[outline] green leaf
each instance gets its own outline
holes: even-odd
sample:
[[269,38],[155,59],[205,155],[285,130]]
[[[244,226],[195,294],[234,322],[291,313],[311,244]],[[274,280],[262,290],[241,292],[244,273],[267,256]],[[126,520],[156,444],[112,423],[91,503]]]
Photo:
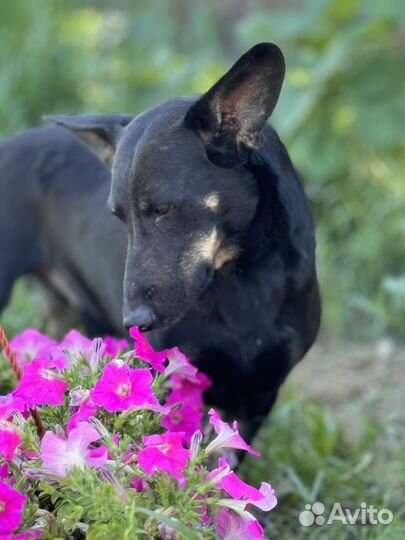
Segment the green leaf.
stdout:
[[152,518],[157,520],[163,524],[173,529],[181,535],[181,538],[184,538],[184,540],[201,540],[201,536],[177,520],[173,518],[164,515],[158,512],[144,508],[138,508],[133,509],[135,513],[142,513],[147,515]]

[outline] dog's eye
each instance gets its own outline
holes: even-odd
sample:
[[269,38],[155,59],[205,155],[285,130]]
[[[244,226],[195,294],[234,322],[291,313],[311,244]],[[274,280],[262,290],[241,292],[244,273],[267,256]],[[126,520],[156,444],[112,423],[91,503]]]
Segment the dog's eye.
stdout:
[[168,205],[163,205],[158,207],[154,209],[155,218],[155,222],[157,223],[164,217],[168,215],[172,211],[173,207],[171,204],[166,204]]

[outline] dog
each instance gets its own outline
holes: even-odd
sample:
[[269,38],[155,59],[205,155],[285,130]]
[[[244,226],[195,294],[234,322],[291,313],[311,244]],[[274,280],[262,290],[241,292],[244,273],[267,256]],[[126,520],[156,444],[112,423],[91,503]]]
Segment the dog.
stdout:
[[74,307],[90,334],[126,334],[125,328],[137,326],[148,334],[155,348],[178,346],[214,381],[206,400],[241,422],[243,434],[250,441],[275,402],[279,389],[292,367],[304,356],[316,338],[320,322],[320,297],[316,272],[314,218],[302,184],[277,133],[267,123],[278,100],[285,72],[284,56],[275,44],[261,43],[251,49],[203,96],[172,99],[139,115],[55,116],[46,117],[54,126],[33,129],[1,142],[0,149],[0,309],[6,306],[14,280],[25,274],[34,274],[59,303]]

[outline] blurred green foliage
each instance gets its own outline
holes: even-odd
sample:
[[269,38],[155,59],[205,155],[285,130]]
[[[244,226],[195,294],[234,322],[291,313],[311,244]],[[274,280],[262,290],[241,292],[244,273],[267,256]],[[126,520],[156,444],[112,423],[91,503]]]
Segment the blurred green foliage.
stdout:
[[[306,540],[397,540],[403,537],[405,513],[399,494],[405,478],[405,472],[402,465],[405,454],[401,441],[403,429],[401,413],[388,415],[383,424],[370,414],[366,403],[341,403],[339,408],[303,399],[291,386],[287,386],[274,411],[255,442],[256,446],[262,453],[262,457],[258,460],[249,456],[242,462],[241,473],[248,482],[257,485],[264,480],[272,483],[276,488],[279,504],[269,516],[267,526],[268,538],[284,538]],[[389,525],[343,526],[339,522],[324,527],[303,528],[299,523],[299,516],[306,504],[321,501],[325,505],[327,517],[336,501],[346,508],[358,508],[361,500],[377,508],[389,508],[395,517]],[[351,414],[356,418],[355,436],[349,432],[347,419]]]
[[288,71],[282,96],[272,121],[287,145],[314,204],[318,223],[319,266],[324,300],[325,328],[355,338],[374,337],[388,332],[400,336],[405,283],[402,277],[404,223],[401,206],[405,193],[403,174],[405,162],[403,75],[404,4],[396,0],[308,0],[304,1],[248,0],[189,2],[185,0],[123,0],[107,1],[16,0],[0,3],[0,134],[4,136],[27,127],[39,124],[43,113],[138,112],[176,95],[200,93],[207,89],[242,52],[259,41],[275,41],[285,53]]

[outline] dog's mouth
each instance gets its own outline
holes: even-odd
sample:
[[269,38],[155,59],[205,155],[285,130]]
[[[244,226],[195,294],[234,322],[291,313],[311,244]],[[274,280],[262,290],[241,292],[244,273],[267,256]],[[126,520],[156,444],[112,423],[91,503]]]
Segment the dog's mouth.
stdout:
[[[134,313],[136,314],[140,310],[146,310],[142,317],[137,317],[131,316],[128,320],[124,320],[124,324],[128,329],[132,326],[138,326],[142,332],[147,332],[168,330],[174,326],[187,316],[195,304],[205,292],[210,283],[210,278],[206,283],[202,284],[198,289],[194,291],[192,298],[184,299],[184,303],[175,310],[171,312],[168,312],[163,309],[143,308],[137,308]],[[166,303],[170,306],[170,301]],[[150,310],[151,313],[146,313]]]
[[[124,326],[128,329],[135,326],[139,328],[142,332],[161,331],[170,329],[186,317],[189,313],[201,300],[201,298],[206,292],[212,282],[216,269],[213,264],[205,264],[201,266],[198,277],[192,285],[184,281],[178,280],[178,283],[174,280],[168,287],[168,283],[163,289],[156,286],[150,288],[153,293],[154,298],[145,296],[140,302],[124,296]],[[175,271],[172,271],[174,275],[179,274]]]
[[144,329],[141,328],[141,331],[145,332],[156,331],[160,331],[167,330],[171,328],[177,324],[184,316],[183,314],[181,314],[174,316],[169,317],[171,318],[166,318],[162,320],[150,325],[148,328]]
[[146,306],[137,306],[135,309],[124,315],[124,326],[128,329],[135,326],[139,328],[143,332],[158,331],[168,329],[172,327],[182,319],[187,314],[188,308],[186,311],[180,310],[174,313],[168,314],[159,314],[153,310],[153,308]]
[[207,287],[204,287],[195,295],[194,300],[189,302],[177,310],[170,313],[164,314],[163,313],[161,317],[157,317],[156,321],[145,331],[160,331],[167,330],[173,327],[188,316],[188,315],[205,291]]

